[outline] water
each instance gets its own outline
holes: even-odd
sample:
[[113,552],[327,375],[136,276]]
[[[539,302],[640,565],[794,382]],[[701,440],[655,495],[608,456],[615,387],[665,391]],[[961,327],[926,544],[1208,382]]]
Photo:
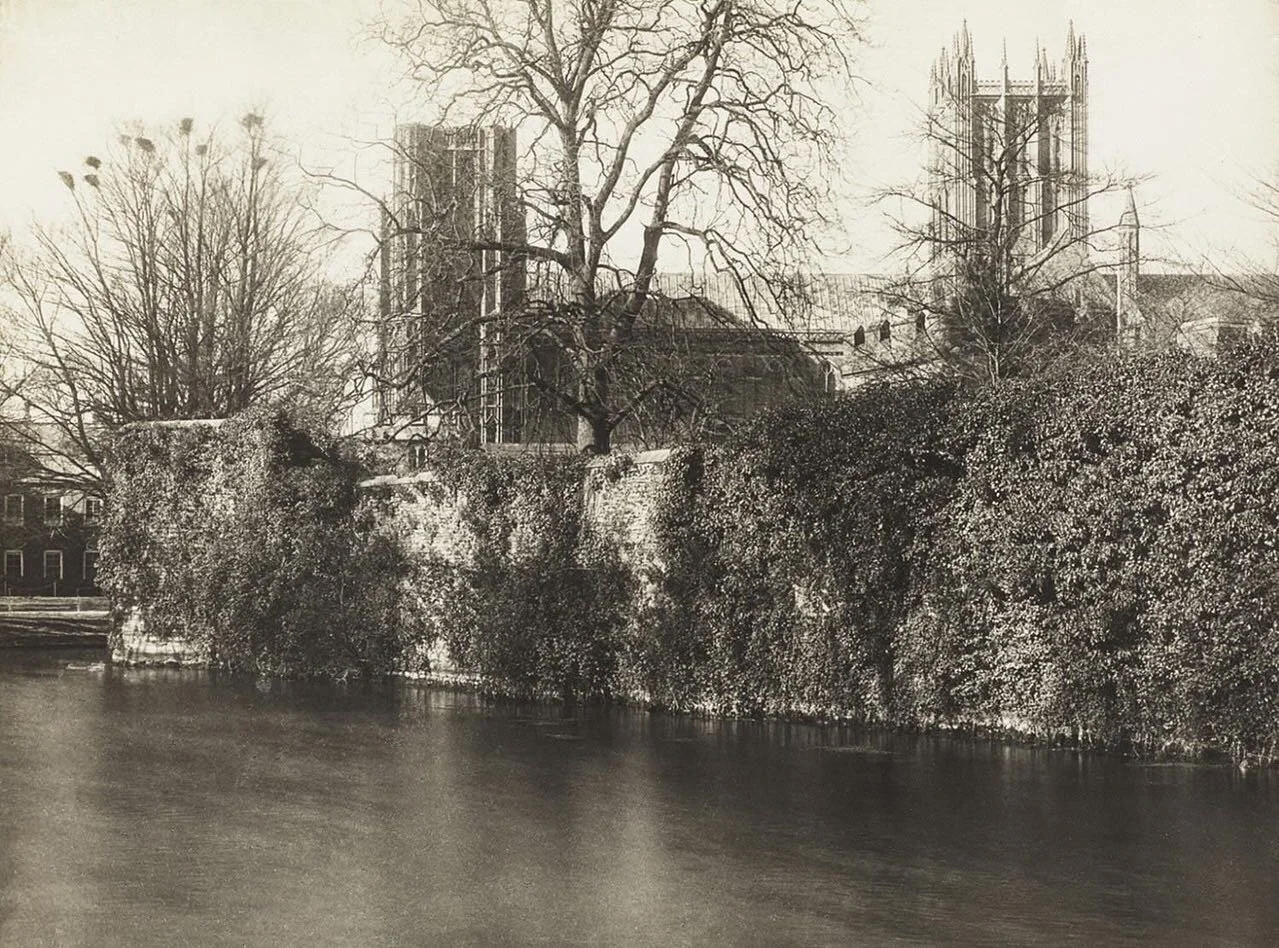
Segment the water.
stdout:
[[191,673],[68,669],[99,655],[0,651],[0,945],[412,945],[416,944],[821,945],[914,943],[1275,944],[1279,939],[1279,776],[1220,768],[1140,765],[1101,756],[787,725],[709,721],[626,712],[566,713],[557,707],[498,703],[406,684],[370,687],[264,682]]

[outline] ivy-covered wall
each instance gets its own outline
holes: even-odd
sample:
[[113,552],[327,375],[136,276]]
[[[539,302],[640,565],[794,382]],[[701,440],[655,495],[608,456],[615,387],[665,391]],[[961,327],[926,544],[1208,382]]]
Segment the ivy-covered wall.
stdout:
[[581,457],[497,457],[481,452],[461,450],[437,456],[430,471],[416,477],[377,479],[366,484],[363,510],[375,525],[372,533],[399,551],[406,569],[393,596],[400,605],[399,624],[414,644],[407,668],[430,671],[431,656],[446,653],[451,665],[479,676],[486,686],[511,693],[578,698],[605,698],[618,695],[621,637],[634,586],[634,574],[622,561],[616,544],[593,542],[583,528],[584,478],[597,475]]
[[498,458],[474,451],[441,455],[416,478],[372,479],[274,416],[237,419],[214,431],[141,429],[122,438],[103,537],[103,580],[120,608],[141,607],[151,628],[177,635],[200,629],[216,659],[241,668],[328,673],[430,670],[442,651],[490,687],[512,693],[637,700],[668,708],[740,714],[800,714],[916,727],[987,727],[1086,744],[1181,753],[1218,749],[1239,760],[1275,759],[1279,725],[1279,352],[1259,345],[1209,360],[1182,353],[1131,355],[1080,367],[1068,378],[1011,382],[978,395],[935,381],[867,388],[844,398],[768,413],[728,443],[628,458]]
[[1268,346],[1254,346],[1212,360],[1171,352],[1094,365],[1059,383],[1027,383],[993,397],[975,409],[983,424],[951,501],[934,514],[934,530],[899,638],[896,666],[903,718],[1011,721],[1033,732],[1158,749],[1222,748],[1236,757],[1274,758],[1279,734],[1279,358]]
[[344,675],[353,671],[396,667],[403,649],[395,579],[404,568],[399,552],[370,530],[357,503],[358,466],[277,412],[249,412],[221,423],[177,423],[129,426],[117,436],[111,449],[109,490],[103,516],[99,580],[116,616],[115,646],[118,650],[123,628],[144,629],[151,639],[185,639],[201,654],[226,667],[272,673]]

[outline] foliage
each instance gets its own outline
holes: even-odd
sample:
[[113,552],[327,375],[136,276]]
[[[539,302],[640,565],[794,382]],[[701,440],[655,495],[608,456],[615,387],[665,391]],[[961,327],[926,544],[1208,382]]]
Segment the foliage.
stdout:
[[1123,358],[1091,367],[1068,383],[1025,383],[993,395],[982,411],[986,429],[968,457],[968,472],[951,504],[941,511],[927,573],[902,636],[898,680],[903,712],[915,718],[1013,722],[1029,731],[1154,749],[1220,747],[1237,756],[1273,756],[1279,729],[1279,658],[1276,619],[1279,614],[1279,517],[1272,503],[1278,483],[1279,386],[1273,349],[1237,348],[1214,361],[1174,352]]
[[[928,526],[919,513],[941,506],[962,469],[962,435],[950,421],[955,395],[945,383],[923,382],[897,386],[876,386],[840,400],[793,407],[764,415],[746,433],[706,456],[692,455],[685,461],[684,490],[672,491],[658,522],[667,569],[657,633],[646,661],[658,680],[649,689],[679,706],[696,694],[698,702],[734,712],[799,711],[886,720],[892,689],[893,631],[898,625],[914,566],[912,557]],[[705,475],[698,478],[695,465],[705,463]]]
[[221,425],[134,425],[121,430],[111,446],[112,483],[102,525],[100,583],[119,614],[140,607],[148,630],[162,637],[186,636],[207,647],[219,665],[275,673],[334,675],[393,667],[404,648],[396,637],[394,584],[363,582],[368,577],[391,578],[402,568],[395,550],[376,534],[355,529],[357,467],[342,458],[333,445],[319,442],[283,414],[258,409],[232,418]]
[[582,502],[585,461],[579,457],[502,457],[458,449],[437,454],[432,463],[433,480],[424,485],[423,511],[392,528],[412,571],[408,583],[421,593],[408,620],[425,641],[444,641],[453,660],[494,685],[524,693],[587,698],[606,697],[617,692],[618,638],[630,597],[630,578],[607,543],[587,543],[582,530]]
[[[751,714],[800,714],[919,726],[989,727],[1044,738],[1179,754],[1217,748],[1239,761],[1274,760],[1279,743],[1279,349],[1257,342],[1208,359],[1181,352],[1131,354],[1090,364],[1072,378],[1031,377],[975,393],[942,380],[870,387],[830,402],[772,411],[726,444],[673,451],[655,483],[629,460],[502,458],[471,451],[436,457],[433,475],[399,495],[353,504],[349,478],[276,422],[254,428],[235,420],[220,430],[141,428],[121,439],[119,495],[108,509],[103,578],[125,603],[143,602],[161,630],[212,629],[220,655],[242,666],[335,669],[362,663],[392,669],[414,648],[443,641],[459,664],[501,690],[575,697],[637,697],[665,707]],[[630,525],[612,530],[608,505]]]
[[65,227],[35,227],[34,246],[7,261],[8,305],[19,369],[0,381],[0,394],[16,402],[31,423],[20,429],[47,462],[45,479],[94,489],[102,485],[102,444],[113,429],[137,421],[226,417],[254,406],[283,406],[329,421],[346,397],[356,358],[352,342],[361,300],[355,286],[337,286],[323,279],[324,264],[307,219],[304,188],[289,171],[258,115],[248,114],[234,135],[199,131],[188,118],[167,130],[134,129],[96,156],[87,156],[80,176],[61,171],[72,213]]

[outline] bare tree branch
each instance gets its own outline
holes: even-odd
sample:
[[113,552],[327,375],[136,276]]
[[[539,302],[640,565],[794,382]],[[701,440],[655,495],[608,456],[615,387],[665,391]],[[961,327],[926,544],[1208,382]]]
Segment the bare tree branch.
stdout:
[[[1056,156],[1052,139],[1066,104],[1048,98],[1031,106],[1011,98],[1000,104],[956,96],[927,113],[923,131],[932,156],[926,182],[882,191],[880,200],[906,209],[892,213],[906,267],[884,292],[891,308],[914,314],[919,331],[911,349],[911,363],[931,362],[974,382],[993,384],[1006,377],[1041,371],[1080,348],[1104,344],[1114,339],[1114,293],[1105,277],[1115,268],[1111,257],[1120,223],[1092,226],[1087,210],[1093,199],[1131,187],[1134,181],[1109,174],[1091,174]],[[954,115],[962,113],[968,124],[955,125]]]
[[[830,190],[843,121],[841,95],[853,78],[847,54],[858,38],[857,25],[842,0],[705,0],[594,0],[565,6],[552,0],[415,0],[380,24],[380,37],[399,53],[419,83],[436,127],[511,127],[520,133],[518,208],[526,230],[519,241],[452,229],[446,208],[419,208],[410,193],[383,199],[384,242],[410,238],[420,259],[434,253],[437,263],[494,250],[508,255],[509,267],[541,262],[557,296],[521,313],[484,314],[509,354],[521,347],[559,352],[559,368],[534,371],[529,382],[578,416],[578,445],[607,452],[615,428],[664,396],[690,390],[679,377],[692,369],[652,356],[644,373],[639,351],[652,344],[654,283],[663,248],[675,239],[697,248],[709,269],[729,271],[743,284],[775,286],[811,261],[832,200]],[[411,323],[431,314],[438,325],[416,330],[414,358],[452,355],[457,340],[489,331],[454,314],[393,313]],[[383,384],[413,385],[412,373],[395,354],[381,371]],[[492,276],[482,262],[469,270],[472,281]],[[397,144],[399,162],[421,161]]]
[[33,249],[8,261],[6,276],[16,310],[10,314],[21,335],[16,370],[0,382],[0,393],[22,408],[28,438],[41,447],[45,479],[100,487],[102,434],[133,421],[224,417],[254,404],[289,404],[330,422],[348,399],[362,296],[359,287],[326,283],[304,219],[296,183],[285,175],[257,114],[248,114],[235,141],[196,139],[189,119],[167,134],[150,137],[132,131],[99,158],[91,155],[80,178],[61,172],[76,214],[70,227],[35,229]]

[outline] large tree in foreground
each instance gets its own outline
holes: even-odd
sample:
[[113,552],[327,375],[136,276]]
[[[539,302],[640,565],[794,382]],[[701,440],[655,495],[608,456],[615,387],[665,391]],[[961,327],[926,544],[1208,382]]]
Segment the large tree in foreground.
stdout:
[[[382,23],[382,37],[402,55],[430,110],[429,121],[438,127],[513,127],[518,132],[519,227],[498,236],[456,232],[449,214],[409,219],[388,201],[385,240],[413,233],[444,257],[459,249],[494,254],[495,266],[527,266],[555,290],[535,305],[484,314],[483,319],[504,322],[487,328],[481,338],[560,353],[551,372],[530,364],[528,382],[577,418],[579,446],[608,452],[613,431],[651,398],[679,389],[678,360],[658,371],[634,354],[644,315],[656,295],[654,279],[663,250],[686,247],[689,260],[786,297],[832,202],[827,184],[851,77],[847,55],[856,31],[841,0],[707,0],[591,0],[571,4],[548,0],[418,0]],[[382,379],[384,385],[407,384],[406,377]],[[450,340],[473,327],[450,327]]]
[[160,135],[134,130],[98,156],[88,156],[79,174],[59,171],[73,205],[70,224],[34,230],[34,247],[5,261],[16,353],[1,380],[8,410],[21,418],[13,427],[43,462],[46,480],[95,488],[102,477],[102,435],[129,422],[225,417],[253,405],[286,403],[323,419],[339,409],[352,373],[354,332],[361,300],[356,289],[323,280],[322,262],[300,189],[266,136],[260,116],[248,114],[233,133],[218,136],[197,132],[189,118]]

